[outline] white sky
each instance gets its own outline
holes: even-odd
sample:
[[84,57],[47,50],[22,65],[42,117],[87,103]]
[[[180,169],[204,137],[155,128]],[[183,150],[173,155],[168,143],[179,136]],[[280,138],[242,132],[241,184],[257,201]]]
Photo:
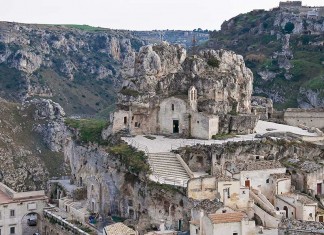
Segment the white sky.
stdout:
[[[108,28],[138,30],[169,29],[176,29],[191,30],[196,28],[209,29],[219,29],[222,22],[242,13],[248,12],[254,9],[269,9],[278,6],[280,0],[225,0],[221,1],[215,0],[114,0],[15,0],[0,0],[0,20],[27,23],[54,24],[86,24]],[[304,0],[302,5],[315,6],[324,5],[324,0]]]

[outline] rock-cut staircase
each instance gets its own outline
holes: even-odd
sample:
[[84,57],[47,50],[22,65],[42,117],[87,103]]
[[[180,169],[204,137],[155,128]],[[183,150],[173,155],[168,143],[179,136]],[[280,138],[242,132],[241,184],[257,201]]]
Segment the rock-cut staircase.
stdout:
[[179,160],[175,154],[170,152],[164,153],[149,153],[148,155],[149,159],[149,163],[152,171],[151,179],[159,182],[163,184],[167,184],[185,187],[187,187],[187,183],[190,177],[184,167]]

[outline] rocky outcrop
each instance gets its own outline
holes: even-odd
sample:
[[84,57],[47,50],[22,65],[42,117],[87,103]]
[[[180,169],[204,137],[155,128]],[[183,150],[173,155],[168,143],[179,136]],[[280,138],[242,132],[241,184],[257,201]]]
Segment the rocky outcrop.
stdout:
[[30,106],[35,106],[34,120],[39,122],[32,128],[37,132],[41,134],[45,143],[51,151],[58,152],[62,151],[65,143],[65,139],[68,137],[69,133],[64,123],[65,113],[63,109],[59,104],[52,101],[53,100],[39,99],[34,99],[24,103],[24,108],[28,108]]
[[[129,219],[125,222],[130,225],[135,226],[142,232],[152,229],[152,225],[158,227],[161,220],[166,221],[167,227],[176,228],[178,220],[184,220],[184,228],[188,228],[187,222],[189,220],[191,204],[186,197],[185,193],[175,187],[165,187],[155,183],[147,181],[142,173],[135,175],[131,173],[126,169],[119,156],[115,155],[96,145],[86,146],[78,146],[73,140],[69,140],[66,145],[64,151],[65,158],[71,165],[73,180],[77,185],[80,181],[89,188],[93,185],[93,191],[100,187],[100,193],[90,195],[98,202],[99,210],[105,215],[109,214]],[[90,206],[91,199],[88,194],[88,201],[86,206]]]
[[[136,92],[137,96],[125,94],[122,90],[119,96],[119,103],[122,104],[129,101],[149,104],[152,100],[161,99],[174,95],[182,95],[187,93],[189,87],[194,86],[198,89],[198,106],[200,111],[206,111],[210,113],[227,113],[231,111],[242,113],[249,113],[251,106],[250,100],[252,92],[253,74],[245,65],[242,57],[230,51],[220,50],[216,51],[212,50],[204,50],[193,56],[186,56],[186,50],[178,45],[170,45],[165,42],[159,45],[142,47],[134,59],[134,54],[128,58],[127,63],[124,67],[124,73],[126,76],[123,86],[123,90],[131,90]],[[215,102],[218,103],[217,107],[223,107],[216,110],[211,109],[215,106]]]
[[[63,113],[58,106],[49,101],[32,101],[28,104],[22,105],[15,103],[11,103],[4,100],[0,100],[0,159],[1,163],[0,168],[0,181],[6,184],[17,191],[23,191],[45,189],[47,180],[51,177],[65,175],[68,171],[63,162],[63,155],[60,153],[54,153],[48,149],[43,140],[47,138],[53,140],[61,133],[56,133],[57,129],[52,128],[52,132],[46,133],[47,136],[41,136],[33,130],[40,125],[46,127],[51,126],[51,121],[56,122],[58,117]],[[38,105],[38,110],[34,107]]]
[[[82,30],[72,27],[22,24],[5,22],[0,22],[0,72],[6,74],[6,82],[0,90],[4,98],[19,101],[23,101],[31,97],[50,97],[59,102],[70,113],[72,109],[90,112],[98,111],[114,103],[112,98],[116,88],[121,85],[119,69],[127,55],[135,51],[135,46],[144,45],[143,41],[135,36],[129,31],[120,31],[107,29],[95,30]],[[68,95],[63,90],[69,90],[69,102],[63,98]],[[11,95],[10,87],[16,87],[15,93]],[[86,95],[88,99],[85,105]]]
[[297,100],[300,108],[319,108],[324,107],[324,103],[323,90],[321,89],[317,89],[315,90],[302,87],[301,87],[299,91],[299,95]]

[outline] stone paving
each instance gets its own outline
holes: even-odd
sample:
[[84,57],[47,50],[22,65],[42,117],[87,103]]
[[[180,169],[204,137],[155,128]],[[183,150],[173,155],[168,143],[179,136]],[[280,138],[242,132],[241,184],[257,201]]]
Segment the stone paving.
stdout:
[[[291,132],[299,135],[310,136],[317,136],[317,133],[310,133],[306,130],[296,127],[264,121],[259,121],[255,129],[257,133],[246,135],[238,135],[237,137],[231,138],[224,140],[210,140],[188,139],[176,139],[168,138],[163,136],[151,135],[155,137],[154,141],[143,136],[145,135],[140,135],[133,137],[124,137],[122,138],[124,141],[140,150],[142,150],[151,153],[169,152],[175,149],[186,146],[190,146],[198,144],[208,145],[215,144],[221,144],[227,142],[234,142],[250,140],[255,140],[255,134],[263,134],[273,132]],[[271,131],[267,131],[267,129],[271,129]]]

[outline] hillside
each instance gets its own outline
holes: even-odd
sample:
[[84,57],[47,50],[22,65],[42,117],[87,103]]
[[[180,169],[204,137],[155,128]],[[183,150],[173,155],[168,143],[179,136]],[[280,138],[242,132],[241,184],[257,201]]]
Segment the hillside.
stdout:
[[96,115],[104,117],[115,107],[116,91],[120,89],[122,82],[120,71],[123,66],[143,44],[159,42],[161,32],[165,39],[173,43],[177,42],[188,46],[191,42],[194,33],[199,43],[208,38],[208,34],[204,32],[166,31],[148,31],[136,32],[124,30],[114,30],[83,25],[43,25],[0,22],[0,97],[17,102],[23,101],[35,97],[44,97],[49,98],[61,104],[68,115]]
[[309,15],[314,9],[308,7],[290,8],[282,8],[278,7],[269,11],[261,10],[256,10],[245,14],[241,14],[227,21],[222,24],[221,30],[212,32],[211,38],[203,47],[218,49],[222,48],[232,50],[239,54],[243,55],[248,67],[251,68],[255,76],[254,89],[254,94],[259,95],[266,96],[273,99],[276,108],[280,109],[290,107],[324,107],[324,55],[323,51],[324,37],[324,17],[320,15],[316,17],[310,17]]
[[[46,139],[50,140],[50,130],[49,126],[53,126],[57,125],[57,117],[53,116],[51,118],[48,116],[49,112],[40,112],[40,110],[51,110],[47,108],[53,107],[50,102],[40,102],[38,99],[21,105],[17,103],[8,102],[0,98],[0,157],[1,161],[0,168],[0,181],[10,186],[19,191],[40,189],[45,187],[46,183],[49,178],[64,175],[69,171],[64,164],[63,153],[51,150],[50,142],[43,141]],[[37,113],[45,116],[37,117]]]

